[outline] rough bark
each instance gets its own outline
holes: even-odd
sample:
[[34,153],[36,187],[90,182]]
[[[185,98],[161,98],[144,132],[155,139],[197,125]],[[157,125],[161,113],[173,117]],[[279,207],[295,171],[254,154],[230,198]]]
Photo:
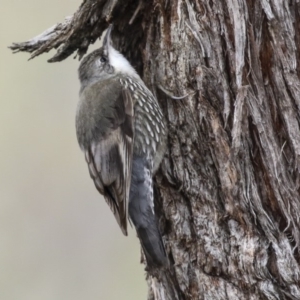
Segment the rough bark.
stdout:
[[[99,37],[109,21],[115,24],[115,42],[118,47],[137,69],[149,87],[157,96],[167,117],[169,130],[168,150],[160,170],[156,177],[157,212],[171,262],[170,270],[160,271],[153,275],[148,274],[149,299],[163,300],[168,299],[300,299],[300,199],[299,194],[300,146],[299,123],[300,95],[299,43],[300,39],[300,3],[296,0],[179,0],[129,1],[86,0],[74,16],[31,41],[11,46],[15,50],[32,52],[35,56],[56,47],[60,47],[58,52],[51,61],[62,60],[78,49],[80,57],[84,54],[89,44]],[[157,87],[162,87],[175,96],[190,94],[183,100],[173,100]]]

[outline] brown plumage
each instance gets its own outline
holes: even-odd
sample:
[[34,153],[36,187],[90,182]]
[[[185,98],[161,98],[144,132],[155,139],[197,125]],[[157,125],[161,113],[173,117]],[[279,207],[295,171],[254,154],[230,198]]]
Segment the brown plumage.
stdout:
[[[107,101],[99,102],[98,99],[99,95],[94,93],[94,86],[88,87],[82,91],[80,96],[81,100],[80,108],[77,117],[77,130],[79,138],[79,142],[84,148],[86,160],[88,164],[90,174],[99,192],[104,196],[124,234],[127,235],[128,203],[130,185],[133,144],[133,137],[134,133],[133,120],[134,115],[132,99],[128,91],[121,86],[117,94],[113,89],[115,81],[111,81],[97,82],[93,84],[102,90],[102,97]],[[91,109],[90,104],[100,102],[99,110]],[[83,124],[81,120],[90,120]]]
[[78,140],[80,147],[84,151],[90,174],[98,191],[103,195],[111,209],[123,233],[127,236],[127,221],[129,217],[137,230],[148,264],[152,266],[167,266],[167,259],[162,239],[158,229],[154,210],[152,178],[160,163],[164,154],[167,134],[164,118],[158,102],[126,59],[110,45],[111,26],[104,40],[104,46],[88,55],[82,62],[79,69],[79,76],[81,84],[80,97],[76,118],[76,128]]

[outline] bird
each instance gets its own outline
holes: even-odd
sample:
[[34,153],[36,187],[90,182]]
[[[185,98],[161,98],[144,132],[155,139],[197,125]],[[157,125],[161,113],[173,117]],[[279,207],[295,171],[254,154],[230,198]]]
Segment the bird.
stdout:
[[113,25],[109,25],[104,38],[102,47],[87,55],[80,64],[78,71],[80,84],[79,101],[76,114],[76,132],[79,145],[84,153],[90,175],[94,182],[96,189],[103,195],[124,235],[127,235],[128,220],[134,224],[148,267],[159,268],[168,266],[168,260],[162,236],[159,230],[154,208],[153,183],[153,176],[158,169],[166,151],[167,133],[167,127],[165,118],[157,100],[145,84],[134,68],[124,56],[113,47],[111,36]]

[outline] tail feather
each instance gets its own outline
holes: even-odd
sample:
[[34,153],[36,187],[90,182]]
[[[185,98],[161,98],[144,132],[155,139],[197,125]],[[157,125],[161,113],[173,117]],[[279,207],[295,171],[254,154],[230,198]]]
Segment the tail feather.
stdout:
[[142,247],[144,253],[146,258],[147,263],[149,266],[162,267],[166,266],[168,265],[168,261],[165,250],[163,242],[159,231],[158,228],[141,228],[141,227],[137,229],[137,233],[139,237]]
[[154,213],[153,200],[152,174],[151,169],[151,163],[144,157],[134,155],[132,165],[132,172],[130,193],[129,200],[129,215],[135,227],[143,249],[147,262],[148,266],[155,267],[162,267],[168,265],[168,261],[162,238],[157,225],[157,221]]

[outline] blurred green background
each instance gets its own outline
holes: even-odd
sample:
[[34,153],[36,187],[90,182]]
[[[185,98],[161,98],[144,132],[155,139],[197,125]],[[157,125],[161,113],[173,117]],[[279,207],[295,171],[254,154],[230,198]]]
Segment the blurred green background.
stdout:
[[71,57],[60,63],[49,64],[45,61],[54,55],[54,51],[28,62],[29,54],[25,53],[14,54],[7,48],[11,43],[28,40],[75,12],[81,1],[1,0],[0,33],[0,208],[0,299],[7,300],[83,300],[146,299],[146,284],[144,278],[144,269],[140,262],[140,248],[135,232],[131,230],[127,239],[123,236],[109,208],[97,192],[88,174],[88,170],[76,140],[74,123],[79,87],[77,76],[78,61]]

